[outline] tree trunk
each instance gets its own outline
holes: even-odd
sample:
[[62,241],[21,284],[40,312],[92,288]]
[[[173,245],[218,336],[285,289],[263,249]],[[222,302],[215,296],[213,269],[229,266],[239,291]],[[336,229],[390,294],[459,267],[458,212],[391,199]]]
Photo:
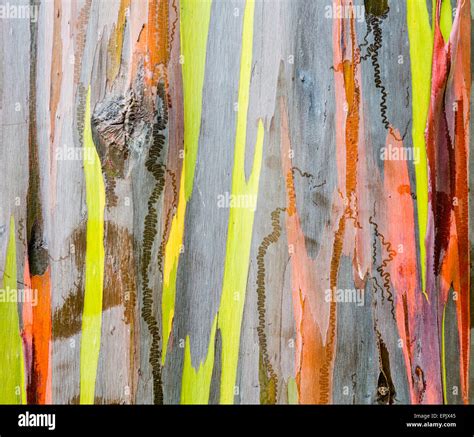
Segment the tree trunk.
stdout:
[[471,19],[469,2],[452,0],[327,0],[41,0],[0,1],[0,117],[1,121],[0,260],[3,280],[0,305],[0,403],[29,404],[326,403],[469,403],[471,315],[469,169],[471,62]]

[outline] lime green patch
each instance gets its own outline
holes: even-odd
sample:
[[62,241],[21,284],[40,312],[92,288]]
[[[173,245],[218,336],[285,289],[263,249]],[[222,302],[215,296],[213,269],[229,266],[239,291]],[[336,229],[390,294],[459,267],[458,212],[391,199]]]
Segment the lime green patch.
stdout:
[[288,398],[288,404],[293,404],[291,405],[297,404],[299,403],[298,396],[298,391],[296,382],[295,378],[291,377],[288,380],[287,386]]
[[176,257],[172,266],[168,282],[164,280],[162,294],[162,328],[163,332],[161,364],[164,365],[166,358],[167,349],[173,321],[176,295],[176,284],[178,261],[178,257]]
[[[0,331],[2,334],[0,337],[0,404],[26,404],[25,373],[23,347],[20,331],[18,311],[17,299],[6,299],[6,302],[0,302]],[[15,224],[13,215],[10,220],[9,240],[8,242],[2,287],[6,295],[17,296],[17,268],[16,257]]]
[[198,144],[201,123],[202,103],[202,95],[206,58],[206,50],[212,0],[180,0],[180,38],[182,58],[184,121],[185,176],[185,184],[186,202],[190,198],[193,186],[195,166],[197,156]]
[[444,42],[448,42],[452,27],[452,13],[453,13],[450,0],[443,0],[441,9],[440,22],[440,29],[443,36]]
[[415,169],[418,223],[422,287],[423,293],[428,300],[426,289],[426,255],[425,240],[427,227],[428,209],[428,187],[427,164],[426,145],[424,135],[429,108],[431,87],[431,73],[433,46],[433,35],[430,25],[430,21],[425,1],[413,0],[407,0],[407,18],[412,79],[412,115],[413,119],[412,128],[413,146],[415,150],[415,156],[420,158],[414,163]]
[[217,322],[217,315],[211,329],[208,352],[205,362],[200,364],[197,371],[193,368],[192,364],[190,344],[190,339],[188,335],[186,340],[182,381],[181,400],[181,404],[207,404],[209,401],[210,387],[214,361],[215,353],[215,338]]
[[[246,289],[250,251],[253,230],[254,208],[240,208],[230,207],[222,292],[217,325],[220,330],[222,343],[221,362],[220,403],[227,404],[233,403],[234,397],[240,339],[240,335]],[[252,171],[247,183],[245,173],[245,161],[247,126],[253,44],[254,11],[255,7],[255,0],[247,0],[243,20],[240,74],[238,96],[238,106],[231,194],[236,197],[257,198],[263,150],[264,130],[262,121],[259,119]],[[207,377],[213,365],[213,358],[211,363],[206,362],[205,371],[199,382],[200,388],[184,388],[187,392],[187,401],[193,403],[200,400],[199,390],[203,390],[207,394],[209,390],[210,378]],[[186,385],[193,382],[188,375],[192,375],[191,360],[187,359],[183,373],[186,377]],[[211,333],[211,338],[214,338],[216,326]],[[215,347],[210,343],[209,348]]]
[[182,65],[184,120],[184,156],[180,184],[179,197],[177,211],[171,226],[169,238],[165,248],[164,271],[164,279],[162,299],[162,327],[163,333],[162,364],[165,363],[169,338],[173,321],[176,290],[176,276],[184,233],[184,224],[186,212],[186,205],[192,193],[201,122],[202,106],[202,96],[205,70],[207,42],[212,0],[180,0],[180,32],[181,56],[180,61]]
[[104,224],[105,190],[100,161],[92,137],[90,103],[90,87],[87,96],[85,115],[84,142],[84,168],[86,191],[86,202],[88,215],[87,220],[86,250],[85,263],[85,287],[80,359],[80,404],[93,404],[101,339],[104,268]]
[[[221,361],[222,365],[220,402],[224,404],[233,404],[240,340],[241,327],[246,291],[250,251],[253,231],[254,213],[253,208],[232,208],[230,209],[222,294],[220,303],[218,327],[221,331],[222,341],[222,352]],[[257,199],[262,159],[264,132],[263,123],[259,119],[252,171],[248,183],[245,176],[245,161],[247,126],[253,44],[254,13],[255,5],[254,0],[247,0],[243,20],[242,44],[238,100],[238,106],[233,173],[231,194],[236,197]]]

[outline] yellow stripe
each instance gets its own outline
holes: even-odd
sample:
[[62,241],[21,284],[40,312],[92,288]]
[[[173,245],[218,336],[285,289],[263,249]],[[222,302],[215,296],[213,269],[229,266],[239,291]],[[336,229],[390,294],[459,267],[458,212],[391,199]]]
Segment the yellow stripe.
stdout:
[[440,19],[440,29],[443,36],[444,42],[448,42],[451,31],[452,25],[452,13],[451,0],[443,0],[442,3]]
[[193,368],[191,359],[190,340],[188,335],[186,339],[184,362],[182,381],[181,400],[181,404],[207,404],[209,401],[210,387],[214,361],[215,351],[215,338],[217,317],[216,315],[211,331],[208,352],[205,362],[200,364],[197,371]]
[[288,404],[297,404],[299,403],[298,396],[298,390],[295,378],[291,377],[288,380],[287,386],[288,398]]
[[[240,340],[240,334],[245,298],[254,216],[253,208],[239,208],[231,207],[229,214],[228,235],[226,246],[223,285],[217,325],[220,330],[222,344],[221,361],[220,404],[233,404]],[[248,183],[245,176],[245,160],[247,125],[253,44],[254,11],[255,7],[255,0],[247,0],[243,20],[243,25],[236,132],[231,192],[233,196],[248,196],[248,200],[257,198],[262,158],[264,132],[263,123],[259,119],[252,171]],[[208,399],[212,373],[214,341],[216,328],[216,318],[211,332],[208,356],[204,365],[197,373],[192,368],[191,357],[185,358],[182,383],[187,403],[200,403]],[[186,344],[189,348],[189,337]],[[199,395],[202,390],[204,395]],[[193,384],[192,388],[187,386]]]
[[104,264],[104,222],[105,190],[100,160],[93,142],[90,121],[90,87],[87,96],[85,115],[84,142],[84,167],[86,190],[86,200],[88,216],[87,221],[86,251],[85,264],[85,285],[84,306],[82,320],[82,329],[80,363],[80,404],[93,404],[94,400],[96,379],[101,337],[103,286]]
[[202,91],[204,79],[207,41],[212,0],[180,0],[180,37],[182,60],[183,95],[184,115],[184,156],[181,176],[177,211],[172,221],[169,238],[165,248],[164,275],[162,298],[162,326],[163,334],[162,357],[162,364],[165,363],[168,342],[174,315],[176,288],[176,278],[180,252],[183,240],[186,205],[192,193],[201,122],[202,102]]
[[426,251],[425,244],[428,210],[428,188],[427,165],[426,147],[424,134],[429,107],[431,86],[431,72],[433,45],[433,39],[428,12],[425,1],[415,0],[407,0],[407,20],[410,51],[412,82],[412,111],[413,123],[412,130],[413,144],[416,154],[420,159],[414,163],[415,169],[419,238],[422,287],[422,291],[428,301],[428,296],[426,292]]
[[[233,403],[239,350],[241,326],[245,299],[251,242],[253,230],[254,212],[253,208],[230,208],[223,286],[218,322],[222,340],[220,402],[224,404]],[[254,0],[247,0],[244,12],[239,87],[237,120],[233,171],[232,178],[232,196],[248,196],[248,199],[256,199],[258,192],[264,135],[263,123],[259,119],[252,171],[248,183],[245,177],[245,160],[247,125],[253,46],[254,13],[255,5]]]
[[[17,302],[9,302],[0,302],[0,340],[0,404],[26,404],[24,357],[19,322]],[[3,290],[8,294],[10,289],[13,293],[17,293],[17,272],[16,255],[15,226],[14,217],[11,215],[9,235],[3,279]]]

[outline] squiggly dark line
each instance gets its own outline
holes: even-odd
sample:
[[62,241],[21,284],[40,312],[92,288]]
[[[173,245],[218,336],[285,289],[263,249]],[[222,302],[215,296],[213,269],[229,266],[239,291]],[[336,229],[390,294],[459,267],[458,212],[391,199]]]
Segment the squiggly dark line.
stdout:
[[[376,249],[377,243],[377,237],[374,235],[372,246],[372,265],[376,265],[377,260],[376,259],[377,247]],[[382,302],[383,303],[385,298],[384,294],[383,289],[378,282],[377,277],[371,275],[370,277],[374,283],[375,291],[379,290],[381,292]]]
[[158,268],[160,272],[163,278],[163,263],[165,252],[168,234],[171,222],[172,217],[173,217],[177,207],[177,198],[178,196],[176,180],[176,176],[174,172],[167,168],[166,169],[166,174],[170,175],[173,192],[173,202],[170,209],[168,210],[164,228],[162,235],[160,247],[158,253]]
[[302,170],[295,166],[294,165],[291,169],[291,173],[294,180],[295,172],[299,173],[301,177],[310,179],[313,184],[310,188],[319,188],[325,185],[327,181],[326,180],[319,184],[317,184],[313,181],[315,181],[315,176],[312,174],[307,172],[303,172]]
[[368,49],[365,55],[361,56],[362,48],[369,46],[368,38],[370,34],[372,31],[372,21],[370,20],[366,20],[366,24],[367,28],[366,29],[366,33],[363,40],[363,43],[360,44],[357,50],[357,55],[356,59],[357,63],[359,63],[368,59],[370,55],[368,51]]
[[314,179],[314,176],[311,174],[307,172],[304,172],[297,167],[295,166],[293,166],[291,170],[292,170],[292,174],[294,177],[294,173],[295,171],[299,173],[302,177],[307,178]]
[[367,54],[371,59],[372,65],[374,69],[374,79],[376,88],[380,90],[381,96],[380,108],[382,121],[387,131],[390,127],[390,123],[387,116],[387,101],[388,95],[385,87],[382,82],[380,64],[378,59],[379,55],[379,51],[382,46],[382,35],[381,22],[388,16],[385,14],[379,17],[369,15],[367,21],[370,22],[373,29],[374,41],[367,49]]
[[[327,335],[327,341],[324,350],[324,357],[323,362],[320,368],[319,375],[320,397],[319,402],[323,404],[329,403],[330,397],[330,369],[335,353],[336,325],[336,321],[337,309],[336,304],[333,300],[330,304],[329,315],[329,325]],[[331,260],[330,275],[330,286],[332,290],[337,284],[338,273],[343,246],[343,242],[345,231],[346,218],[342,216],[339,221],[338,229],[334,236],[333,252]]]
[[388,295],[387,299],[391,304],[391,313],[393,318],[395,319],[395,311],[393,298],[393,294],[391,290],[390,283],[391,278],[390,273],[385,270],[388,265],[388,263],[392,261],[396,255],[396,253],[391,247],[391,243],[386,241],[384,235],[379,232],[379,228],[377,223],[373,221],[373,217],[371,215],[369,218],[369,223],[373,225],[374,227],[375,236],[379,238],[383,247],[385,247],[388,254],[388,258],[382,258],[382,264],[376,269],[377,271],[383,279],[383,285]]
[[170,34],[170,46],[171,46],[174,40],[174,38],[176,30],[177,23],[179,15],[176,4],[176,0],[173,0],[172,5],[172,7],[175,13],[175,18],[172,23]]
[[259,322],[257,330],[260,350],[263,361],[264,367],[270,380],[274,382],[276,397],[277,384],[278,380],[277,375],[271,364],[268,352],[267,341],[265,330],[266,329],[265,290],[265,256],[270,245],[276,243],[281,235],[280,214],[286,211],[286,208],[278,207],[271,214],[273,231],[265,237],[258,248],[257,261],[257,308],[259,316]]
[[[387,8],[386,12],[378,16],[370,14],[366,18],[367,32],[364,38],[364,42],[357,49],[358,58],[356,59],[357,64],[370,58],[374,71],[374,80],[376,88],[380,90],[381,99],[380,102],[380,110],[383,126],[389,131],[398,142],[404,140],[406,133],[401,137],[395,135],[387,114],[388,108],[387,104],[388,94],[382,80],[381,69],[379,61],[379,51],[382,46],[382,31],[381,24],[387,17],[389,11]],[[361,48],[367,46],[367,40],[368,36],[373,30],[374,42],[367,47],[366,55],[360,56]]]
[[20,218],[18,224],[18,231],[17,229],[18,237],[19,241],[25,246],[26,246],[26,242],[23,236],[24,228],[24,219],[22,218]]
[[160,162],[162,152],[164,147],[165,137],[161,132],[166,129],[168,120],[167,101],[166,93],[163,85],[161,82],[158,87],[158,95],[162,106],[158,113],[156,121],[153,126],[153,141],[145,165],[148,171],[153,174],[156,182],[148,201],[148,210],[144,221],[143,240],[141,273],[143,282],[142,316],[146,323],[151,337],[151,342],[149,362],[152,368],[153,382],[153,388],[154,404],[163,404],[163,397],[161,359],[161,351],[160,346],[161,338],[157,319],[153,312],[153,291],[150,285],[148,270],[151,260],[152,247],[154,242],[157,231],[157,214],[156,203],[163,192],[165,181],[164,177],[166,168],[164,164]]
[[167,168],[166,171],[170,177],[171,178],[171,182],[173,193],[173,201],[172,206],[175,208],[177,208],[178,198],[178,191],[177,187],[176,174],[171,170]]

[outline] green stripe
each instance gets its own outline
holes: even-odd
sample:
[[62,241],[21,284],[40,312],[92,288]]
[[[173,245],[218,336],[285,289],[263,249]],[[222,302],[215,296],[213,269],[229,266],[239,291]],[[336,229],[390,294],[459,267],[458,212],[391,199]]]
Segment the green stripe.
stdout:
[[[0,302],[0,340],[0,404],[26,404],[25,375],[23,349],[20,333],[17,299],[13,302]],[[15,226],[14,217],[12,216],[10,222],[10,230],[4,270],[2,291],[6,292],[6,296],[17,296],[17,270],[16,255]]]
[[90,88],[88,90],[85,115],[84,142],[84,167],[86,191],[87,217],[86,253],[85,262],[85,285],[84,306],[82,320],[82,329],[80,363],[80,404],[93,404],[94,400],[96,379],[101,337],[104,264],[104,222],[105,190],[100,161],[92,137],[90,121]]

